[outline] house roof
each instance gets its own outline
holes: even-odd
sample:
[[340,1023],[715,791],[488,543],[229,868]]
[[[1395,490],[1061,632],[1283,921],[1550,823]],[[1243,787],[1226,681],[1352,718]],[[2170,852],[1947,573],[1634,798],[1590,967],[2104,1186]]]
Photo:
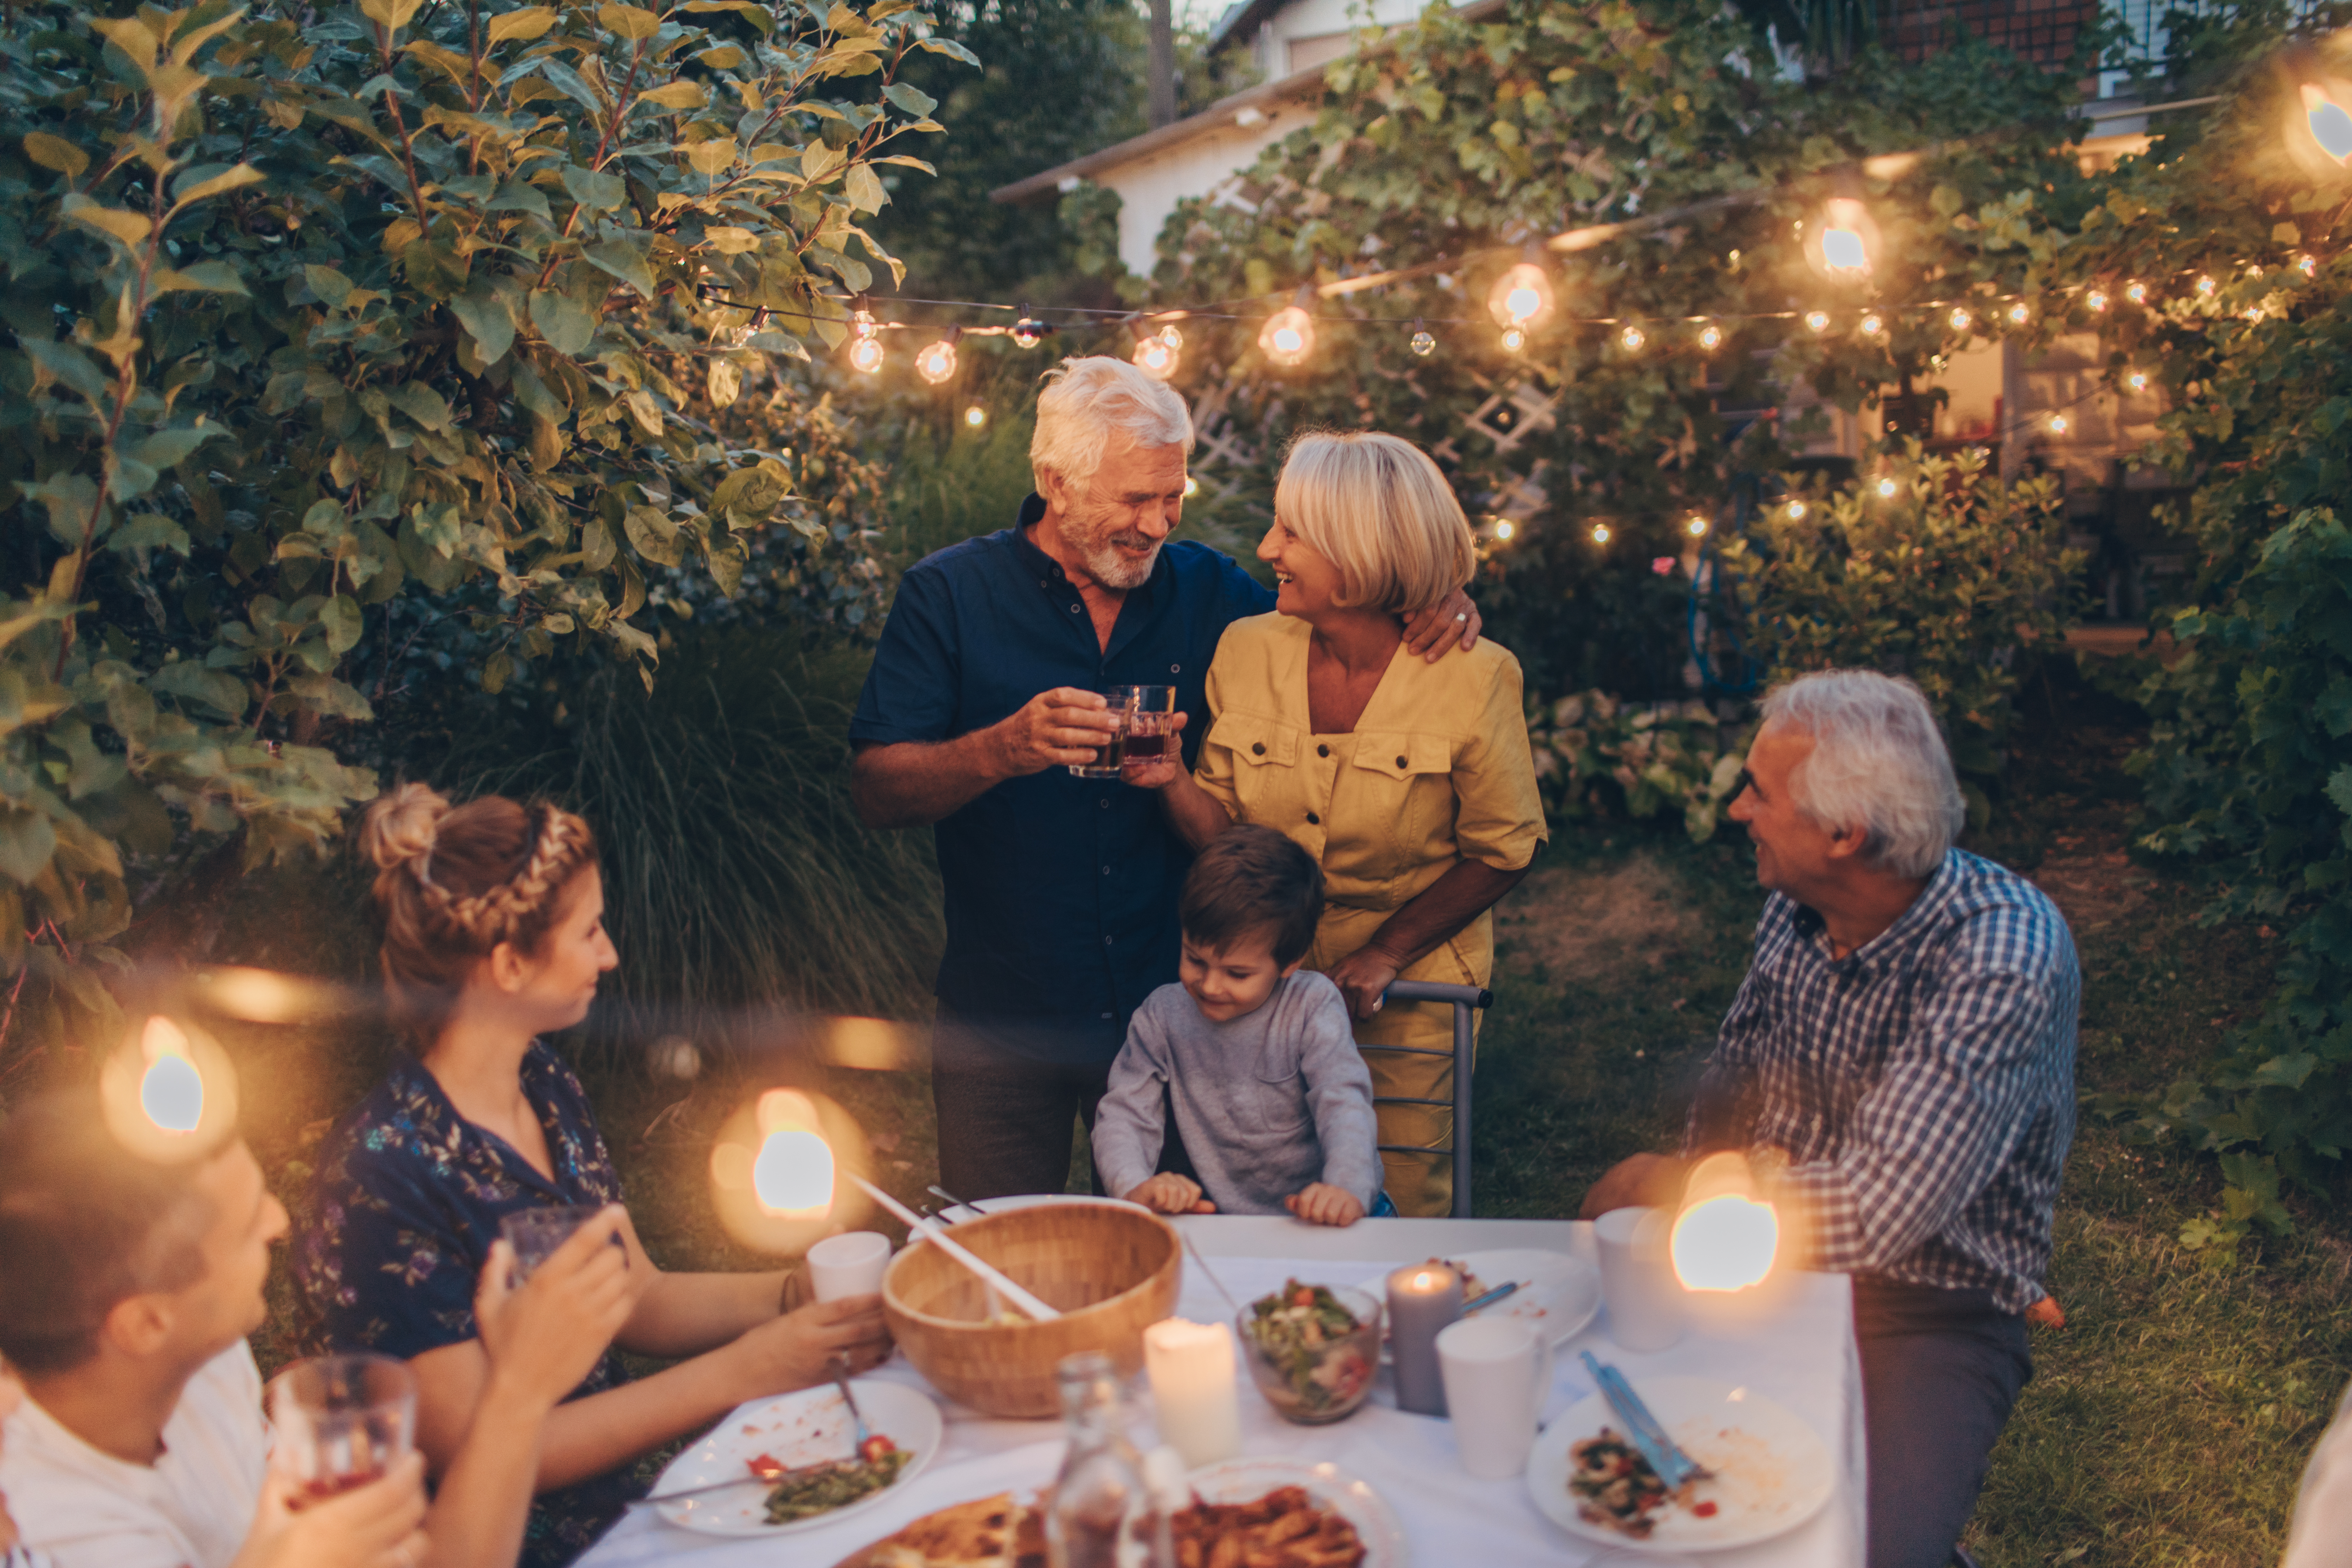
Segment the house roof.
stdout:
[[1234,0],[1213,26],[1209,36],[1208,47],[1212,52],[1237,38],[1245,43],[1254,36],[1259,24],[1281,8],[1287,0]]
[[[1225,97],[1194,114],[992,191],[992,201],[1015,205],[1051,196],[1067,181],[1087,179],[1103,171],[1187,143],[1226,128],[1251,110],[1319,95],[1327,67],[1319,64]],[[1502,13],[1507,0],[1478,0],[1460,7],[1456,15],[1465,21],[1479,21]],[[1256,7],[1273,10],[1277,0],[1239,0],[1218,23],[1220,29]]]

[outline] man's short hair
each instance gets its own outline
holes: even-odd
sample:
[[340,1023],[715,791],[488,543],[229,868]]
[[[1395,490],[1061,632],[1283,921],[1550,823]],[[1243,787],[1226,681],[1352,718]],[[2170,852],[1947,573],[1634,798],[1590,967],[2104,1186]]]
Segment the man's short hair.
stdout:
[[1838,669],[1807,675],[1773,689],[1763,703],[1762,720],[1811,734],[1815,748],[1790,775],[1792,801],[1803,816],[1830,832],[1860,829],[1864,835],[1863,853],[1869,862],[1896,876],[1925,879],[1941,865],[1966,821],[1966,807],[1944,737],[1923,694],[1912,681],[1864,669]]
[[1181,446],[1189,455],[1195,440],[1189,412],[1181,395],[1130,363],[1106,356],[1071,357],[1045,374],[1048,384],[1040,395],[1030,451],[1033,471],[1051,468],[1069,484],[1082,489],[1091,482],[1115,434],[1124,434],[1139,447]]
[[1475,568],[1475,537],[1454,491],[1434,462],[1413,444],[1386,433],[1326,431],[1303,434],[1292,444],[1276,485],[1276,519],[1335,565],[1340,576],[1339,604],[1394,613],[1432,609],[1470,581]]
[[1183,885],[1178,908],[1183,933],[1193,942],[1222,952],[1261,931],[1270,932],[1272,957],[1285,967],[1303,957],[1312,944],[1324,901],[1324,878],[1318,864],[1307,852],[1282,833],[1264,826],[1236,825],[1217,835],[1197,856]]
[[0,1357],[19,1372],[36,1376],[68,1371],[93,1357],[104,1320],[116,1305],[135,1295],[184,1289],[202,1279],[206,1267],[200,1242],[213,1217],[211,1203],[188,1182],[189,1165],[158,1165],[130,1153],[109,1131],[95,1089],[48,1095],[27,1104],[0,1123]]

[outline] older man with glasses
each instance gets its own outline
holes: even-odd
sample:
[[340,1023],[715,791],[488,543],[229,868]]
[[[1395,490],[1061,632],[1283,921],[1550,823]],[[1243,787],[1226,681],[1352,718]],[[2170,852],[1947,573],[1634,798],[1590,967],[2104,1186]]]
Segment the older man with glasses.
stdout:
[[[1808,675],[1771,693],[1730,816],[1748,826],[1769,898],[1758,928],[1752,966],[1722,1026],[1684,1151],[1747,1150],[1801,1240],[1803,1266],[1852,1274],[1868,1437],[1869,1568],[1943,1568],[1975,1504],[1992,1447],[2031,1372],[2025,1314],[2045,1300],[2054,1202],[2074,1122],[2074,1060],[2081,974],[2070,931],[2055,906],[2021,877],[1952,846],[1965,812],[1946,745],[1917,688],[1870,671]],[[1586,1197],[1585,1214],[1677,1199],[1684,1162],[1640,1154],[1613,1167]]]
[[[935,825],[948,926],[932,1062],[942,1184],[965,1199],[1065,1189],[1077,1121],[1090,1125],[1135,1006],[1178,973],[1177,893],[1191,857],[1163,821],[1155,792],[1071,774],[1068,765],[1090,763],[1112,725],[1102,689],[1114,685],[1174,687],[1187,767],[1207,719],[1204,677],[1225,626],[1274,608],[1274,595],[1221,552],[1169,537],[1180,523],[1193,432],[1181,397],[1120,359],[1066,360],[1040,397],[1031,458],[1036,486],[1012,527],[936,552],[901,581],[851,729],[854,799],[868,827]],[[1475,641],[1480,619],[1459,592],[1407,625],[1407,646],[1431,658]]]

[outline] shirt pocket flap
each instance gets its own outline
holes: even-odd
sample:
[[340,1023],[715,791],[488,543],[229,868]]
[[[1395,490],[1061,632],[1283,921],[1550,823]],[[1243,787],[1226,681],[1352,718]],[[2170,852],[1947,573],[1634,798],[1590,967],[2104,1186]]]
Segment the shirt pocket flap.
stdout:
[[1229,711],[1218,717],[1208,737],[1208,742],[1229,749],[1241,762],[1260,765],[1270,764],[1295,765],[1300,736],[1296,729],[1255,715]]
[[1452,772],[1451,746],[1443,736],[1401,732],[1359,732],[1355,748],[1354,765],[1402,782],[1416,774],[1444,773]]

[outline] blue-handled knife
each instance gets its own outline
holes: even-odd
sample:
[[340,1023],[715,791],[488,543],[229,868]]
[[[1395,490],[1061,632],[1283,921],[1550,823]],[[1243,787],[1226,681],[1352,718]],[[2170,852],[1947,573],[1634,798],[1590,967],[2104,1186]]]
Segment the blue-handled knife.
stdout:
[[1669,1491],[1678,1489],[1690,1480],[1708,1478],[1713,1474],[1679,1448],[1617,1368],[1599,1362],[1589,1350],[1579,1352],[1608,1404],[1628,1427],[1627,1436]]

